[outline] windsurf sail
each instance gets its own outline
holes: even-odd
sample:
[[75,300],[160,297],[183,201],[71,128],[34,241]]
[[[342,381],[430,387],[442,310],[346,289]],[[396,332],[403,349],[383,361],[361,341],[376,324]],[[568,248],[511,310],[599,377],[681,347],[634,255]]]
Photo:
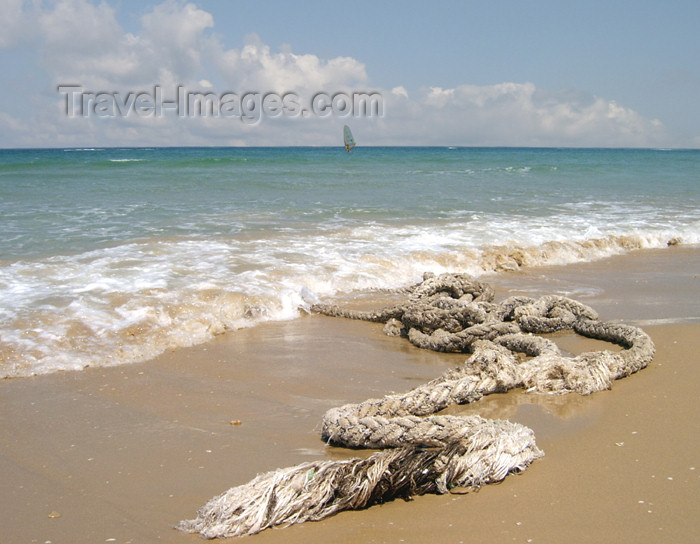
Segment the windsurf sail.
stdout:
[[344,127],[344,142],[346,151],[348,152],[355,147],[356,144],[350,129],[346,124]]

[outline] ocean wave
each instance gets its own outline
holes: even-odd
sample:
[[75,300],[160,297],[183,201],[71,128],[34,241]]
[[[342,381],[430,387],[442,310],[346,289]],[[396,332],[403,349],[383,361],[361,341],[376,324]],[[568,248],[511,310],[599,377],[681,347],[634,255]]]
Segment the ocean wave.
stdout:
[[376,224],[361,227],[341,228],[304,236],[289,234],[264,239],[192,240],[157,240],[123,245],[71,256],[57,256],[37,261],[16,261],[0,269],[0,377],[13,377],[145,361],[171,349],[203,343],[219,334],[271,320],[293,319],[316,301],[339,294],[379,288],[394,288],[416,283],[424,272],[466,272],[476,276],[531,267],[589,261],[644,248],[656,248],[678,243],[700,243],[698,237],[691,232],[628,233],[570,240],[548,240],[532,245],[516,241],[481,245],[459,233],[432,228],[386,228]]

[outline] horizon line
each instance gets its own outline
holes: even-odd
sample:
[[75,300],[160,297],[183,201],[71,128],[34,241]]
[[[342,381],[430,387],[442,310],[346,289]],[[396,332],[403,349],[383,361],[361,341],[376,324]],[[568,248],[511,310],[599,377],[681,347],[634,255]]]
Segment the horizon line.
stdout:
[[[637,150],[660,151],[699,151],[700,147],[644,146],[576,146],[566,145],[562,146],[550,145],[471,145],[449,144],[413,144],[407,145],[388,144],[384,145],[366,145],[358,146],[354,149],[401,148],[433,148],[456,149],[551,149],[574,150]],[[212,149],[216,148],[245,149],[272,149],[276,148],[301,149],[331,149],[335,148],[344,149],[344,145],[329,145],[324,145],[192,145],[84,145],[51,147],[47,146],[37,147],[30,146],[10,147],[0,147],[0,151],[60,150],[104,150],[127,149]]]

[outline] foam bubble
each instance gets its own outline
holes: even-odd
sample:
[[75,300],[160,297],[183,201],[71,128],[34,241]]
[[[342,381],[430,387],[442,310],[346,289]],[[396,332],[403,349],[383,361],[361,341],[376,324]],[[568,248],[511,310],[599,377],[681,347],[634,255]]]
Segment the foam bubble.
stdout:
[[592,260],[640,248],[663,247],[672,238],[698,243],[691,228],[688,232],[661,229],[602,235],[602,225],[591,225],[576,238],[566,237],[566,229],[561,223],[481,220],[456,220],[452,218],[440,224],[412,225],[325,225],[324,229],[301,231],[262,231],[258,234],[210,240],[155,240],[121,245],[71,256],[58,256],[32,261],[18,261],[0,269],[0,317],[0,377],[17,376],[143,361],[170,349],[202,343],[219,334],[271,320],[293,319],[314,302],[333,295],[367,289],[405,286],[417,282],[424,272],[465,272],[477,275],[497,271]]

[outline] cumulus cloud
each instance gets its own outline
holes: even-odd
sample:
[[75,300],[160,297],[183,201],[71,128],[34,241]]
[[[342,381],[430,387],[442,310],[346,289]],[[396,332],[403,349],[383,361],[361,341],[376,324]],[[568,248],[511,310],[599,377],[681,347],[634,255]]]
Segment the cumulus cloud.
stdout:
[[166,0],[141,17],[139,34],[126,33],[116,20],[113,8],[105,2],[95,6],[86,0],[59,0],[53,8],[41,11],[38,18],[41,38],[39,47],[47,70],[56,83],[78,80],[83,86],[122,88],[135,85],[180,83],[184,85],[215,79],[223,82],[229,89],[244,90],[261,89],[280,92],[337,85],[348,87],[367,81],[364,65],[348,56],[325,60],[313,54],[295,54],[290,51],[274,52],[254,34],[244,38],[243,46],[238,49],[226,49],[210,30],[214,27],[214,16],[192,4]]
[[210,39],[204,32],[213,26],[213,16],[191,4],[183,4],[170,0],[156,6],[141,18],[141,32],[137,34],[125,32],[116,19],[114,9],[105,2],[96,5],[84,0],[58,0],[52,8],[38,9],[36,16],[40,36],[38,47],[45,69],[55,84],[73,81],[94,89],[110,89],[149,84],[164,80],[168,83],[190,81],[203,71],[202,57]]
[[403,97],[408,98],[408,93],[404,86],[397,86],[393,88],[392,87],[391,92],[392,94]]
[[58,2],[49,10],[39,10],[36,19],[37,28],[39,33],[39,50],[46,70],[53,76],[60,75],[69,79],[80,78],[93,78],[93,74],[109,74],[113,77],[124,76],[128,69],[124,56],[120,51],[125,38],[115,18],[113,9],[106,3],[94,5],[82,0],[63,0]]
[[166,70],[176,78],[184,82],[189,81],[203,71],[202,62],[210,40],[205,31],[215,25],[212,15],[192,4],[183,5],[172,0],[162,3],[141,18],[142,28],[141,36],[134,38],[134,44],[140,53],[148,55],[145,63],[150,69],[152,79],[154,70]]
[[365,84],[368,78],[363,64],[350,57],[342,57],[326,60],[312,54],[296,54],[290,51],[273,52],[269,46],[261,42],[257,35],[248,35],[242,48],[226,50],[218,48],[212,56],[216,63],[216,68],[226,84],[233,88],[250,90],[263,89],[281,93],[289,91],[317,90],[332,87],[336,89],[348,89],[354,86]]
[[23,0],[4,0],[3,6],[0,10],[0,50],[15,47],[21,40],[25,14],[23,10]]
[[384,135],[390,139],[394,133],[398,143],[412,143],[418,134],[423,143],[429,145],[558,146],[657,146],[669,141],[669,135],[660,121],[647,119],[631,109],[599,97],[579,93],[542,91],[531,82],[521,83],[508,82],[489,86],[464,85],[448,89],[430,86],[412,101],[405,100],[406,94],[394,92],[387,97],[386,109],[402,126],[402,130],[384,129]]
[[[544,90],[529,82],[507,82],[488,86],[462,85],[453,88],[427,87],[409,92],[402,84],[386,90],[372,88],[364,63],[348,56],[325,59],[310,53],[293,52],[289,46],[276,51],[253,34],[242,38],[240,47],[226,48],[218,37],[213,16],[192,3],[166,0],[141,16],[139,30],[129,33],[119,24],[112,5],[81,0],[60,0],[47,4],[8,0],[0,16],[0,48],[16,47],[23,39],[26,47],[33,47],[41,63],[46,85],[40,92],[26,91],[34,106],[32,119],[23,118],[11,110],[0,111],[0,146],[138,145],[336,145],[340,126],[348,121],[354,124],[357,138],[363,145],[652,146],[673,144],[663,125],[615,102],[582,93]],[[295,118],[263,119],[251,124],[222,118],[163,116],[98,119],[66,117],[64,99],[56,90],[57,84],[78,84],[89,90],[125,93],[161,86],[170,95],[177,85],[213,92],[296,92],[305,103],[317,92],[380,91],[383,103],[381,119],[299,116]]]

